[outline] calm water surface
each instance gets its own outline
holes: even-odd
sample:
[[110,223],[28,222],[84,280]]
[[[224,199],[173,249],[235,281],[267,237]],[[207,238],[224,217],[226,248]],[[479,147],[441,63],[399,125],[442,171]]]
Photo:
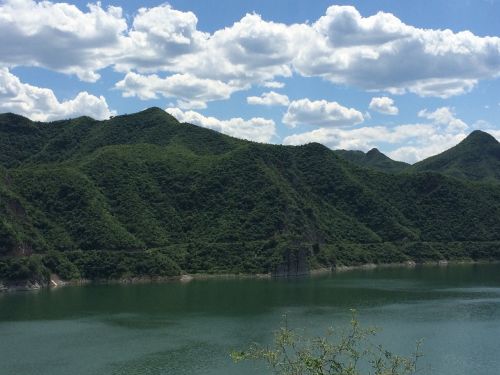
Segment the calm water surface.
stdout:
[[245,348],[251,341],[268,342],[272,331],[280,325],[284,313],[292,326],[304,328],[312,334],[321,332],[329,326],[347,324],[350,308],[357,308],[362,324],[380,327],[379,342],[402,355],[413,351],[416,340],[424,339],[423,351],[427,373],[445,375],[500,375],[500,264],[440,267],[422,267],[414,269],[381,269],[348,272],[334,275],[294,280],[218,280],[196,281],[186,284],[177,283],[140,285],[96,285],[0,295],[0,374],[33,375],[71,375],[109,374],[114,375],[199,374],[208,375],[243,374],[263,374],[263,369],[254,364],[232,364],[228,354],[232,349]]

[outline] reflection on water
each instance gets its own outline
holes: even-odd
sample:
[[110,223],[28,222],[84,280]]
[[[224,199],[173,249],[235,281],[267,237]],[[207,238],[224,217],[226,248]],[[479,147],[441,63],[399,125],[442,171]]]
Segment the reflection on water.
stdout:
[[429,373],[443,375],[498,374],[500,359],[496,353],[500,343],[500,264],[440,267],[390,268],[347,272],[329,276],[291,280],[209,280],[180,283],[142,285],[94,285],[62,288],[56,290],[0,295],[0,374],[142,374],[261,374],[264,370],[253,364],[234,365],[227,354],[233,349],[245,347],[251,342],[267,342],[271,337],[271,331],[278,327],[285,312],[292,326],[304,328],[312,334],[320,333],[330,325],[341,326],[349,321],[349,308],[357,308],[362,324],[378,326],[381,330],[379,341],[402,355],[412,351],[416,340],[424,338],[425,363],[432,365]]

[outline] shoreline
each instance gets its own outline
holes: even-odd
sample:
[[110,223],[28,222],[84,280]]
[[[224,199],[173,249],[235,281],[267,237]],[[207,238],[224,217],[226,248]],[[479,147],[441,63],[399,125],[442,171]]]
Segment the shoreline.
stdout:
[[173,283],[179,283],[183,284],[198,280],[213,280],[217,279],[226,280],[261,279],[280,279],[308,277],[314,277],[337,273],[341,273],[358,270],[371,270],[383,268],[406,268],[410,269],[424,266],[445,267],[459,265],[490,264],[500,263],[498,260],[449,260],[451,261],[442,260],[435,262],[428,262],[419,263],[411,261],[392,263],[381,263],[379,264],[371,263],[349,266],[344,265],[311,269],[307,274],[296,276],[275,277],[271,273],[259,274],[233,274],[229,273],[213,274],[206,273],[190,274],[184,274],[177,276],[151,276],[135,277],[116,279],[105,279],[99,280],[81,279],[65,281],[60,279],[57,275],[51,275],[50,280],[46,283],[41,283],[37,281],[29,281],[17,282],[9,284],[0,281],[0,293],[44,290],[49,289],[49,290],[67,286],[81,286],[93,284],[97,285],[128,284],[150,284]]

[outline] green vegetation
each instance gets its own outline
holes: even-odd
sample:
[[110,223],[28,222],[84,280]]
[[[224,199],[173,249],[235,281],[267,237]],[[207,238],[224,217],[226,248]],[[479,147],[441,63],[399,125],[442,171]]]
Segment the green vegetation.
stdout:
[[335,150],[334,152],[341,157],[359,166],[376,170],[389,173],[397,173],[403,171],[410,166],[409,164],[391,159],[382,153],[375,147],[366,153],[361,151],[345,150]]
[[48,282],[50,275],[49,271],[43,264],[41,256],[32,256],[30,257],[0,259],[0,274],[4,280],[12,282],[26,281],[35,282]]
[[[48,271],[62,277],[100,279],[149,275],[172,276],[185,272],[220,273],[253,273],[272,272],[285,258],[305,256],[310,267],[392,262],[455,259],[500,259],[500,189],[497,185],[459,179],[432,172],[381,172],[386,167],[361,168],[317,143],[297,147],[261,144],[235,139],[210,130],[179,122],[160,109],[152,108],[142,112],[99,122],[86,117],[49,123],[37,123],[13,114],[0,115],[0,255],[1,263],[0,278],[10,278],[23,256],[40,260],[42,266],[31,268],[40,279]],[[373,150],[366,156],[391,165],[390,159]],[[475,143],[487,138],[472,134]]]
[[500,144],[492,135],[479,130],[475,130],[467,138],[456,146],[437,155],[428,158],[412,165],[402,162],[392,160],[375,148],[365,153],[361,151],[341,150],[335,150],[334,153],[346,160],[361,167],[388,173],[411,173],[432,172],[439,173],[465,180],[476,181],[487,183],[498,183],[500,180]]
[[442,173],[459,178],[494,183],[500,182],[500,143],[492,136],[482,131],[476,130],[470,134],[467,138],[456,146],[438,155],[429,158],[417,163],[407,170],[414,172],[430,171]]
[[417,373],[418,360],[421,356],[418,342],[414,355],[410,357],[399,356],[378,345],[373,344],[371,339],[376,335],[376,330],[371,328],[366,329],[361,327],[354,312],[348,330],[344,332],[331,329],[323,336],[317,337],[308,337],[291,328],[286,324],[275,332],[273,346],[265,347],[255,343],[246,351],[236,351],[230,354],[234,361],[251,360],[264,361],[275,375],[359,375],[363,374],[384,375],[409,375]]

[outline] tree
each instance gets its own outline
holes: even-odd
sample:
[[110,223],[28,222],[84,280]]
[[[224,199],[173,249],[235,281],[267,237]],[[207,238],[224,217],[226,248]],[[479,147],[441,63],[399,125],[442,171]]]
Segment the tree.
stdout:
[[297,330],[289,328],[285,317],[285,324],[274,333],[274,343],[269,347],[264,347],[258,344],[252,344],[247,351],[236,351],[230,354],[234,361],[251,360],[265,361],[274,375],[360,375],[364,374],[377,375],[409,375],[417,373],[417,362],[422,355],[420,351],[420,342],[417,342],[416,349],[413,355],[409,357],[399,356],[385,349],[380,345],[374,345],[370,339],[376,335],[376,330],[372,328],[362,328],[359,323],[355,312],[353,309],[349,329],[338,332],[331,327],[323,337],[310,337],[300,334]]

